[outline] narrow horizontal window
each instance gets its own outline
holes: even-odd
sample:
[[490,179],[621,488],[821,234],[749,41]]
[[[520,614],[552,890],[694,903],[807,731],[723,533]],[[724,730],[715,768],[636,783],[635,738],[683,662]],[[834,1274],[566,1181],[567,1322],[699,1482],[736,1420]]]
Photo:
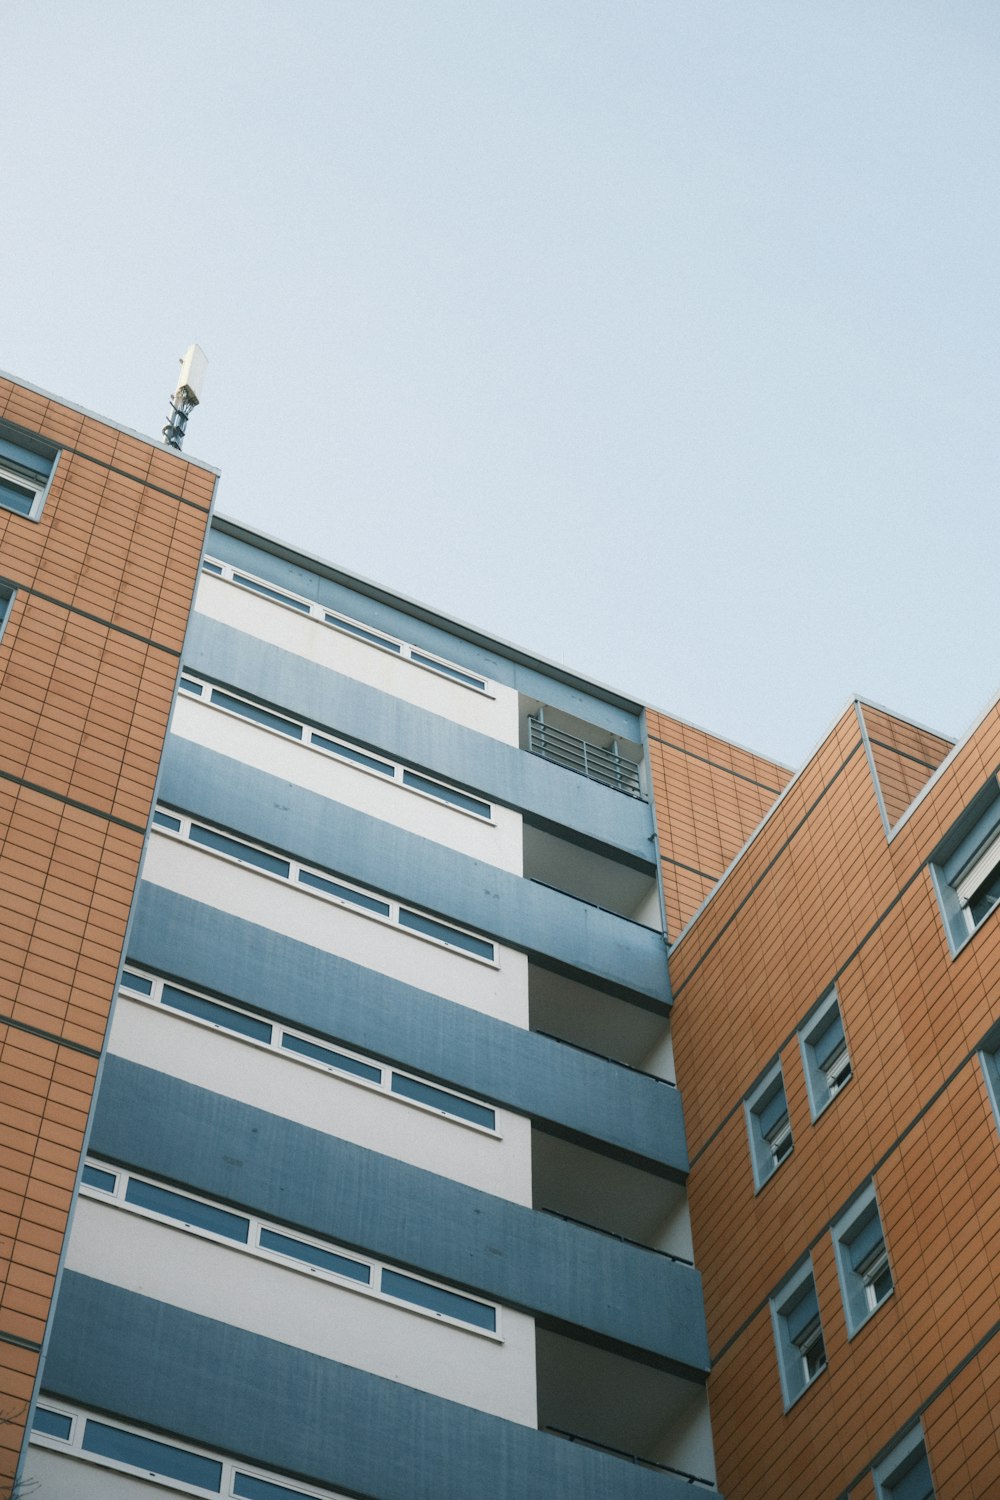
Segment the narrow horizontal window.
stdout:
[[413,930],[492,961],[495,953],[494,945],[490,942],[404,907],[400,907],[399,924]]
[[127,970],[123,972],[121,984],[129,989],[148,996],[152,993],[153,983],[151,979],[136,974]]
[[341,900],[386,917],[390,915],[389,903],[304,869],[299,869],[298,874],[299,882],[313,889],[320,890]]
[[392,1074],[391,1091],[401,1096],[465,1119],[491,1130],[495,1128],[495,1114],[493,1110],[472,1101],[464,1099],[447,1091],[413,1078],[397,1073]]
[[479,1102],[413,1076],[394,1071],[372,1060],[345,1051],[338,1047],[264,1020],[250,1010],[214,1001],[208,997],[179,988],[162,979],[154,979],[125,970],[121,987],[187,1016],[290,1055],[295,1059],[319,1065],[380,1090],[395,1098],[431,1108],[440,1113],[496,1134],[496,1115],[493,1109]]
[[451,678],[477,690],[484,691],[486,687],[485,681],[441,661],[424,655],[415,651],[411,651],[411,660],[420,665]]
[[253,1216],[238,1215],[218,1205],[182,1194],[121,1170],[122,1184],[111,1197],[116,1208],[138,1209],[189,1230],[201,1231],[226,1243],[235,1243],[247,1253],[265,1258],[279,1257],[282,1263],[291,1262],[307,1267],[312,1272],[349,1282],[356,1292],[403,1302],[435,1316],[451,1319],[472,1329],[493,1334],[497,1333],[497,1310],[494,1305],[432,1283],[333,1245],[323,1245]]
[[282,716],[264,708],[213,688],[210,695],[210,702],[240,716],[296,739],[302,739],[302,726]]
[[363,766],[368,769],[391,777],[394,773],[394,766],[342,742],[331,739],[313,731],[310,740],[311,744],[330,753]]
[[401,653],[401,643],[369,630],[341,616],[328,613],[324,617],[326,623],[353,635],[371,644],[391,651],[397,654]]
[[272,1029],[270,1024],[215,1002],[164,983],[161,1002],[165,1006],[195,1016],[219,1026],[266,1043],[271,1043]]
[[487,819],[491,817],[491,808],[488,803],[411,771],[404,769],[402,778],[403,784],[440,800],[448,802],[466,811]]
[[204,685],[199,681],[183,673],[180,679],[180,688],[190,694],[200,697],[204,696]]
[[370,1266],[289,1236],[284,1235],[266,1228],[260,1228],[259,1243],[261,1247],[313,1266],[318,1267],[338,1276],[342,1276],[364,1285],[370,1285],[371,1275]]
[[282,1039],[282,1047],[287,1050],[376,1084],[381,1083],[382,1077],[381,1069],[332,1048],[321,1045],[299,1036],[286,1032]]
[[201,1487],[213,1493],[221,1492],[222,1462],[88,1418],[86,1422],[82,1446],[84,1450],[135,1468]]
[[173,831],[180,831],[182,820],[159,809],[154,812],[152,820],[153,825]]
[[181,1222],[188,1226],[204,1229],[244,1244],[248,1241],[249,1221],[241,1216],[215,1206],[157,1186],[136,1178],[130,1178],[124,1199],[135,1206]]
[[69,1440],[72,1428],[72,1419],[67,1415],[38,1405],[35,1410],[32,1426],[32,1430],[63,1440]]
[[395,924],[480,959],[495,963],[495,948],[492,942],[447,923],[333,878],[219,830],[197,823],[185,815],[166,814],[157,809],[153,820],[168,819],[161,825],[200,846],[299,885],[364,912],[367,916]]
[[475,1300],[416,1279],[384,1267],[381,1278],[381,1289],[385,1295],[416,1305],[436,1313],[470,1323],[487,1331],[495,1332],[496,1320],[495,1309]]
[[317,601],[289,593],[250,575],[235,570],[232,566],[206,558],[202,564],[203,570],[225,579],[281,604],[288,605],[334,629],[351,635],[367,644],[444,676],[457,683],[482,693],[490,692],[487,681],[449,662],[422,652],[412,645],[326,608]]
[[114,1193],[117,1185],[117,1178],[114,1173],[97,1168],[91,1165],[85,1165],[81,1175],[81,1182],[99,1191]]
[[219,852],[224,853],[244,863],[248,863],[269,873],[290,878],[290,862],[224,834],[193,822],[190,828],[190,841]]
[[232,1495],[240,1500],[303,1500],[303,1492],[238,1471],[235,1472],[233,1484]]
[[310,613],[309,604],[302,600],[245,575],[234,573],[233,580],[242,586],[282,604],[290,606],[301,612]]

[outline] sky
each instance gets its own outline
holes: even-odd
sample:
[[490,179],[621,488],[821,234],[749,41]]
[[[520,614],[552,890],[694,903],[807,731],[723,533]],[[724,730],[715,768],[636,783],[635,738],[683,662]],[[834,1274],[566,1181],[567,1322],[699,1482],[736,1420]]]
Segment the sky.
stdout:
[[5,0],[0,7],[0,183],[7,227],[1,238],[0,369],[142,432],[159,434],[183,349],[197,340],[210,358],[203,402],[191,418],[184,450],[222,470],[218,507],[225,514],[791,766],[799,766],[855,693],[958,737],[998,692],[1000,669],[979,647],[995,630],[1000,411],[998,212],[1000,6],[988,0],[471,0]]

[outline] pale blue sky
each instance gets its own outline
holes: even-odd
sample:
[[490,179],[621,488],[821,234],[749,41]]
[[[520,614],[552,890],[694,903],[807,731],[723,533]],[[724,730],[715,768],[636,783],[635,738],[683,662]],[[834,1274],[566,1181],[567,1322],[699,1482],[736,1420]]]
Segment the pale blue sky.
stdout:
[[211,359],[204,403],[192,417],[186,449],[222,468],[221,510],[776,758],[797,765],[855,691],[946,732],[962,733],[997,689],[1000,672],[985,648],[995,629],[1000,412],[997,271],[1000,7],[992,0],[432,0],[179,0],[9,0],[1,7],[0,178],[5,209],[0,367],[143,431],[159,433],[182,349],[197,338]]

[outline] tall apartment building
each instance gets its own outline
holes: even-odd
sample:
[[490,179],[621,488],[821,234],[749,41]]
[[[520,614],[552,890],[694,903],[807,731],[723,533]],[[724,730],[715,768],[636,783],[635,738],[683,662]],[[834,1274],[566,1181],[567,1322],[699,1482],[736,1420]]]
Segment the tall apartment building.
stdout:
[[0,901],[4,905],[0,1357],[5,1453],[42,1500],[132,1500],[167,1493],[273,1500],[673,1500],[677,1497],[984,1497],[1000,1492],[992,1369],[998,1145],[992,1098],[1000,1001],[990,998],[1000,880],[1000,718],[994,710],[960,747],[860,702],[851,706],[799,775],[240,525],[209,516],[215,471],[11,381],[0,382],[0,708],[9,730],[0,765]]

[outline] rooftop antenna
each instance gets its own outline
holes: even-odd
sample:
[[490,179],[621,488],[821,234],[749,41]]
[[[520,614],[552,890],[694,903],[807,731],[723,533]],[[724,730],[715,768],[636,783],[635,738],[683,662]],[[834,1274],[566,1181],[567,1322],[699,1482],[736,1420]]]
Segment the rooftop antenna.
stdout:
[[170,400],[170,416],[162,431],[165,443],[176,450],[181,451],[190,412],[200,403],[207,364],[207,358],[200,346],[192,342],[181,361],[181,368],[178,383]]

